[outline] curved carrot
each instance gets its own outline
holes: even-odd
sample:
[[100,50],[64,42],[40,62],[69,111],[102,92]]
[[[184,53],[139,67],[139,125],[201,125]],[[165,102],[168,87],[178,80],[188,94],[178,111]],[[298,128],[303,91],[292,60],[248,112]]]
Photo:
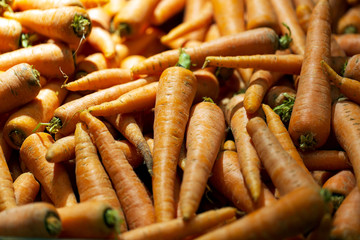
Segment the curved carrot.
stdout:
[[39,183],[31,172],[26,172],[19,175],[19,176],[14,182],[14,191],[16,202],[18,206],[34,202],[35,199],[40,189],[40,185]]
[[161,0],[156,6],[154,10],[150,19],[151,23],[154,25],[160,25],[164,23],[168,20],[173,17],[184,9],[186,1],[187,0]]
[[34,133],[27,137],[23,143],[20,149],[20,155],[21,159],[25,164],[28,169],[33,173],[35,177],[40,183],[44,188],[47,194],[51,199],[54,203],[56,207],[59,207],[73,205],[77,203],[70,181],[69,177],[64,167],[61,165],[56,164],[47,162],[45,158],[46,151],[50,145],[54,142],[52,138],[49,134],[42,132]]
[[91,31],[88,37],[87,36],[87,41],[94,49],[99,51],[103,53],[106,58],[113,58],[115,55],[115,43],[112,39],[109,31],[106,30],[101,27],[95,26],[93,27],[92,27]]
[[317,3],[313,10],[306,40],[307,41],[303,65],[301,70],[296,97],[289,125],[289,132],[295,144],[303,150],[318,148],[324,144],[329,136],[330,130],[331,103],[330,84],[326,76],[321,67],[320,61],[323,59],[327,62],[330,56],[331,33],[329,1],[323,0]]
[[278,32],[279,27],[278,26],[277,18],[270,1],[266,0],[257,1],[251,0],[245,0],[246,7],[247,11],[247,18],[246,29],[252,29],[260,27],[269,27],[273,29]]
[[74,135],[69,135],[71,136],[66,136],[61,138],[57,140],[47,149],[45,157],[47,161],[54,163],[56,163],[70,160],[75,158],[75,142]]
[[[187,163],[185,168],[180,191],[180,207],[182,218],[185,220],[190,220],[196,212],[205,189],[207,180],[209,177],[217,155],[225,135],[225,121],[223,113],[219,107],[213,103],[209,102],[200,102],[192,107],[190,113],[186,136],[187,159]],[[204,151],[203,148],[208,149],[208,151]]]
[[56,8],[66,6],[73,6],[84,7],[80,0],[40,0],[36,1],[22,0],[12,0],[12,2],[11,6],[14,11],[23,11],[31,9],[43,9]]

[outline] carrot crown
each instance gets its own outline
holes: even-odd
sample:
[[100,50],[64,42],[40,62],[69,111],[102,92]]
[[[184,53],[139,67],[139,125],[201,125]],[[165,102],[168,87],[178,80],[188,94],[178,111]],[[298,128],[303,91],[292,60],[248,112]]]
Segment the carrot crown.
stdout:
[[215,103],[210,97],[209,97],[203,97],[203,102],[208,102],[216,104]]
[[12,10],[10,6],[12,5],[13,1],[14,0],[0,0],[0,13],[2,13],[7,10],[12,12]]
[[91,28],[91,20],[82,15],[76,14],[75,15],[73,21],[71,25],[73,28],[74,32],[77,36],[82,38],[87,36],[90,34]]
[[177,66],[184,67],[182,68],[190,69],[191,65],[191,62],[190,55],[185,52],[183,48],[180,48],[179,60],[178,61],[176,65]]
[[285,49],[289,48],[289,46],[292,41],[291,34],[291,30],[287,24],[283,23],[282,24],[288,29],[289,33],[289,34],[287,33],[279,39],[280,49]]
[[273,109],[275,113],[277,113],[280,117],[283,123],[288,123],[290,120],[291,115],[295,100],[295,97],[288,94],[289,93],[283,93],[284,97],[286,98],[283,103]]
[[62,229],[61,221],[59,217],[60,216],[58,216],[52,212],[48,212],[45,218],[45,227],[50,236],[55,236],[59,235]]
[[125,23],[120,23],[117,28],[116,31],[119,35],[120,36],[122,36],[131,35],[132,31],[132,30],[129,24]]
[[358,31],[357,27],[353,25],[351,25],[347,26],[344,30],[344,34],[351,34],[358,33]]
[[55,117],[53,117],[50,121],[47,127],[46,128],[49,133],[54,134],[62,127],[62,122],[59,118]]

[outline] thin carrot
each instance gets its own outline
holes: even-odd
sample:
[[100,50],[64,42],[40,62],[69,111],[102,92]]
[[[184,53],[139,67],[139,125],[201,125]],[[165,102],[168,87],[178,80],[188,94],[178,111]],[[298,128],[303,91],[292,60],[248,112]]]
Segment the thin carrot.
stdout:
[[329,136],[330,130],[331,102],[331,94],[330,83],[321,67],[320,61],[323,59],[327,62],[330,57],[331,28],[330,21],[329,4],[327,0],[322,0],[317,3],[312,12],[312,16],[307,34],[305,54],[300,76],[296,97],[289,124],[289,132],[295,144],[303,150],[308,150],[314,148],[318,148],[324,144]]
[[[229,56],[243,55],[262,54],[268,54],[273,53],[278,49],[279,43],[277,34],[271,28],[260,28],[251,30],[236,34],[222,37],[212,41],[204,43],[197,47],[187,48],[186,52],[189,54],[193,65],[200,67],[204,62],[206,56],[224,55]],[[179,51],[175,49],[173,50],[169,50],[153,56],[138,64],[133,67],[132,70],[134,74],[150,74],[160,72],[169,67],[175,65],[179,57]]]
[[[223,113],[219,107],[213,103],[204,101],[193,106],[190,113],[186,136],[187,162],[185,169],[180,191],[180,206],[182,218],[185,220],[190,220],[196,212],[205,189],[207,180],[209,177],[217,155],[225,135],[225,121]],[[203,148],[208,149],[208,151],[203,152]]]
[[247,11],[247,16],[246,29],[252,29],[260,27],[269,27],[273,29],[278,32],[279,28],[277,18],[273,8],[270,1],[268,0],[255,1],[253,0],[245,0],[246,7]]
[[[161,222],[173,219],[175,215],[174,188],[175,173],[179,155],[185,132],[186,125],[188,121],[191,106],[196,93],[197,85],[197,80],[193,73],[189,70],[190,61],[186,61],[188,56],[183,51],[181,57],[185,59],[178,60],[181,65],[185,67],[177,66],[170,67],[163,71],[160,77],[158,89],[156,95],[154,129],[153,169],[153,187],[154,203],[156,215],[156,221]],[[178,114],[168,114],[176,112]]]
[[56,164],[47,162],[45,158],[46,151],[53,142],[52,138],[49,134],[42,132],[34,133],[27,137],[23,143],[20,149],[20,156],[21,160],[25,163],[26,167],[33,173],[35,177],[40,183],[44,188],[46,192],[54,203],[56,207],[60,207],[72,205],[76,204],[76,200],[73,189],[71,185],[69,177],[63,166]]
[[260,55],[240,56],[210,56],[206,57],[205,61],[204,66],[212,66],[232,68],[253,68],[271,71],[277,72],[281,72],[287,74],[300,74],[302,63],[304,58],[302,55],[288,54],[283,55],[269,54],[264,54]]
[[106,58],[113,58],[115,55],[115,43],[112,39],[109,31],[106,30],[101,27],[93,26],[95,27],[92,27],[91,31],[88,37],[87,36],[87,41],[94,49],[99,51],[103,53]]
[[16,149],[20,149],[22,143],[25,139],[29,135],[34,132],[38,132],[43,131],[46,127],[41,123],[47,123],[51,118],[56,108],[58,108],[62,103],[67,93],[66,89],[61,88],[62,80],[53,80],[44,86],[33,100],[20,108],[12,114],[9,117],[3,129],[5,139],[12,148]]
[[230,240],[235,239],[242,239],[246,240],[255,239],[282,239],[303,233],[318,225],[322,217],[326,212],[326,207],[325,202],[319,191],[312,188],[305,187],[301,187],[287,194],[281,198],[271,206],[261,208],[231,223],[200,236],[197,240],[214,239],[226,239]]
[[34,66],[34,68],[39,71],[41,75],[52,78],[53,77],[57,77],[62,78],[63,74],[70,75],[75,71],[74,60],[71,51],[69,47],[63,44],[59,43],[46,43],[40,44],[30,47],[26,48],[21,48],[16,50],[1,54],[0,57],[0,70],[5,71],[11,67],[18,64],[23,63],[27,63]]
[[18,237],[51,238],[59,236],[61,229],[61,221],[58,213],[56,208],[52,205],[47,203],[40,202],[36,202],[17,207],[0,212],[0,236]]
[[299,187],[310,187],[315,189],[319,189],[319,187],[308,172],[302,167],[284,150],[279,142],[267,126],[264,120],[259,117],[253,117],[247,124],[247,130],[258,154],[273,183],[281,195],[288,193]]
[[63,41],[77,47],[82,39],[88,37],[91,31],[91,21],[85,9],[80,7],[72,6],[65,6],[60,8],[40,10],[35,9],[18,12],[5,12],[4,15],[7,18],[14,19],[20,22],[25,27],[33,31],[41,34],[45,36]]
[[165,222],[157,223],[144,227],[136,229],[120,235],[118,239],[125,240],[137,240],[146,239],[150,240],[165,239],[183,239],[188,236],[192,236],[203,232],[213,227],[218,225],[235,216],[235,208],[225,207],[220,209],[207,211],[200,214],[191,219],[187,223],[180,218],[175,219]]
[[124,212],[129,229],[133,229],[142,226],[148,225],[154,222],[155,220],[154,208],[143,184],[133,170],[131,166],[126,159],[124,154],[117,146],[116,142],[108,131],[105,125],[100,120],[93,116],[87,111],[82,111],[80,114],[80,120],[86,123],[93,137],[97,148],[101,156],[103,164],[114,186]]
[[70,160],[75,158],[75,142],[74,135],[70,135],[64,137],[57,140],[47,149],[45,157],[47,161],[54,163],[56,163]]
[[8,112],[13,109],[29,102],[34,99],[39,92],[41,88],[39,80],[39,72],[34,68],[28,64],[22,63],[23,64],[18,64],[10,68],[6,71],[0,74],[1,83],[0,98],[0,102],[7,104],[2,104],[0,108],[0,113]]
[[160,25],[164,23],[168,20],[173,17],[184,9],[186,1],[187,0],[161,0],[156,6],[154,10],[150,19],[151,23],[154,25]]
[[19,175],[19,176],[14,182],[14,191],[16,202],[18,206],[31,203],[34,202],[35,199],[40,189],[40,185],[39,183],[31,172],[26,172]]
[[62,87],[64,87],[68,90],[73,91],[94,90],[98,90],[103,89],[124,83],[129,82],[133,80],[132,74],[130,70],[118,68],[111,68],[109,69],[105,69],[94,71],[80,78],[70,82],[63,84]]
[[114,100],[126,92],[144,85],[154,81],[158,78],[156,77],[149,77],[146,79],[140,79],[133,81],[127,83],[121,84],[92,93],[70,102],[62,105],[55,110],[53,118],[51,119],[50,124],[47,128],[48,131],[52,133],[57,133],[59,137],[68,135],[74,131],[76,123],[78,120],[79,112],[90,107],[90,106],[99,104],[103,102]]
[[342,151],[332,150],[316,150],[314,151],[300,152],[300,154],[303,160],[305,165],[310,171],[319,170],[325,170],[332,171],[350,169],[352,168],[350,161],[346,153],[347,152]]
[[12,0],[11,8],[15,11],[22,11],[32,9],[43,9],[56,8],[64,6],[73,6],[84,7],[80,0],[75,0],[40,0],[36,1],[22,0]]

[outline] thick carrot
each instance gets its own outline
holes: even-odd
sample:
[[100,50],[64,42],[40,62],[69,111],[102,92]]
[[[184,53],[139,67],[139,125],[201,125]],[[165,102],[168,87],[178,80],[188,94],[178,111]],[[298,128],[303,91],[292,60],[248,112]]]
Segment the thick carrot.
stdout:
[[206,57],[204,65],[207,66],[212,66],[232,68],[253,68],[260,69],[277,72],[281,72],[287,74],[300,74],[302,63],[304,58],[302,55],[288,54],[283,55],[271,54],[264,54],[260,55],[240,56],[210,56]]
[[110,204],[103,201],[95,200],[83,202],[73,206],[65,207],[57,209],[62,223],[62,230],[59,237],[66,238],[93,238],[102,239],[113,238],[117,233],[118,227],[121,221],[125,221],[118,214],[116,209]]
[[87,41],[94,49],[99,51],[103,53],[106,58],[113,58],[115,55],[115,43],[112,39],[109,31],[106,30],[101,27],[95,26],[93,27],[92,27],[91,31],[87,39]]
[[282,239],[303,233],[316,226],[320,223],[322,217],[326,212],[326,207],[325,202],[319,191],[312,188],[305,187],[301,187],[284,196],[272,205],[270,206],[261,208],[241,218],[234,222],[209,232],[197,238],[197,240],[218,239],[229,239],[227,240],[238,239],[246,240],[255,239]]
[[276,15],[272,6],[270,0],[263,0],[259,1],[253,0],[245,0],[247,15],[246,29],[252,29],[260,27],[269,27],[277,31],[278,33],[279,26],[278,28],[278,23]]
[[150,19],[151,23],[154,25],[160,25],[164,23],[168,20],[173,17],[184,9],[186,1],[187,0],[161,0],[156,6],[154,10]]
[[14,11],[22,11],[32,9],[43,9],[56,8],[64,6],[73,6],[84,7],[80,0],[40,0],[36,1],[22,0],[12,0],[12,2],[11,6]]
[[127,2],[125,5],[113,18],[114,29],[119,31],[120,36],[129,37],[135,37],[141,35],[145,30],[148,25],[149,25],[151,16],[156,6],[161,0],[144,0],[146,1],[138,0],[133,0],[135,1]]
[[47,162],[45,158],[46,151],[50,145],[54,142],[52,138],[49,134],[42,132],[34,133],[27,137],[23,143],[20,149],[20,156],[21,160],[25,163],[26,167],[33,173],[35,177],[40,183],[44,188],[47,194],[51,199],[54,203],[56,207],[60,207],[73,205],[77,203],[74,193],[69,177],[63,166],[56,164]]
[[103,102],[114,100],[119,97],[126,92],[144,85],[154,81],[158,78],[156,77],[149,77],[146,79],[140,79],[126,83],[117,85],[83,96],[83,97],[62,105],[55,110],[54,115],[50,122],[51,123],[47,128],[48,131],[52,133],[56,133],[60,136],[55,139],[68,135],[74,131],[76,123],[79,118],[79,112],[90,107],[91,106],[99,104]]
[[275,136],[285,151],[288,152],[291,157],[308,173],[310,173],[304,164],[304,163],[300,155],[292,141],[292,140],[285,126],[280,118],[268,105],[264,104],[262,104],[262,108],[266,116],[266,121],[268,126],[270,130]]
[[[246,55],[259,54],[268,54],[273,53],[278,49],[279,43],[277,34],[271,28],[259,28],[257,29],[251,30],[232,35],[222,37],[212,41],[204,43],[197,47],[187,48],[186,51],[190,56],[193,66],[199,67],[203,65],[204,61],[207,56],[225,55],[226,56]],[[171,66],[175,65],[179,57],[179,50],[175,49],[173,50],[169,50],[153,56],[138,64],[133,67],[132,70],[134,74],[147,74],[158,73]]]
[[317,3],[313,10],[309,27],[307,34],[304,61],[302,67],[295,101],[289,124],[289,132],[295,144],[303,150],[308,149],[318,148],[324,144],[329,136],[330,130],[331,102],[331,94],[330,83],[321,67],[320,60],[328,61],[330,57],[331,28],[330,23],[329,2],[324,0]]
[[152,169],[153,161],[151,152],[149,147],[143,135],[142,130],[138,124],[133,114],[116,114],[106,118],[118,131],[136,147],[143,157],[149,173],[152,175]]
[[319,187],[308,172],[304,168],[299,165],[297,161],[284,150],[279,142],[267,126],[264,120],[259,117],[253,117],[247,124],[247,130],[258,154],[273,183],[281,195],[286,194],[300,187],[305,187],[319,189]]
[[360,120],[359,116],[360,112],[360,107],[356,104],[347,100],[342,101],[338,101],[333,104],[332,113],[332,127],[334,131],[337,140],[341,146],[346,152],[349,158],[353,168],[357,183],[357,186],[360,186],[360,168],[358,167],[360,163],[357,151],[359,151],[358,147],[360,138],[358,136],[358,124]]
[[20,43],[22,32],[23,30],[21,25],[18,21],[9,19],[7,19],[0,17],[0,36],[3,42],[2,43],[0,47],[0,52],[2,53],[12,51],[17,49],[20,47]]
[[41,75],[51,78],[56,77],[63,78],[63,74],[70,75],[75,71],[75,67],[72,53],[69,47],[63,44],[59,43],[46,43],[40,44],[30,47],[26,48],[21,48],[16,50],[1,54],[0,57],[0,70],[4,71],[18,64],[23,63],[27,63],[34,66],[34,68],[39,71]]
[[345,14],[340,17],[338,22],[337,25],[336,33],[339,34],[358,33],[360,32],[360,6],[355,6],[350,8],[349,8]]
[[3,211],[0,214],[0,235],[3,236],[15,237],[42,238],[51,238],[59,236],[61,229],[61,221],[58,213],[56,208],[52,205],[47,203],[39,202],[27,204]]
[[196,78],[192,72],[184,67],[176,66],[170,67],[163,71],[160,77],[158,89],[156,95],[154,129],[153,169],[153,180],[152,184],[153,188],[154,202],[157,223],[173,219],[175,217],[174,184],[177,163],[185,132],[186,125],[188,121],[191,106],[196,93],[197,86],[197,82]]
[[316,150],[314,151],[300,152],[300,154],[303,160],[305,165],[310,171],[317,170],[327,170],[332,171],[350,169],[352,168],[350,161],[346,153],[347,152],[342,151],[332,150]]
[[332,228],[330,236],[336,239],[358,239],[360,235],[360,230],[359,232],[360,226],[360,207],[359,203],[360,199],[360,194],[359,187],[354,187],[350,193],[344,200],[337,211],[335,213],[333,220]]
[[[225,135],[225,121],[223,112],[218,106],[210,102],[200,102],[192,107],[190,114],[186,135],[187,163],[185,169],[180,191],[180,206],[182,218],[185,220],[190,220],[196,212],[205,189],[207,180],[209,177],[216,158]],[[209,150],[205,151],[204,152],[204,148]]]
[[118,239],[125,240],[138,240],[145,239],[149,240],[170,239],[176,240],[177,239],[184,239],[188,236],[192,236],[203,232],[224,222],[229,219],[233,218],[235,215],[235,208],[225,207],[220,209],[207,211],[200,214],[191,219],[187,222],[183,221],[180,217],[166,222],[157,223],[144,227],[139,228],[120,235]]
[[219,92],[219,82],[216,76],[210,71],[206,69],[204,69],[194,70],[194,74],[196,78],[198,83],[197,86],[197,91],[194,99],[194,103],[197,103],[203,100],[203,97],[207,97],[212,99],[216,102],[218,100]]
[[39,92],[41,88],[39,80],[39,72],[34,68],[28,64],[22,63],[23,64],[18,64],[10,68],[6,71],[0,74],[1,83],[0,98],[0,102],[7,104],[1,104],[0,113],[8,112],[13,109],[29,102],[34,99]]
[[87,111],[82,111],[80,115],[80,120],[86,123],[89,129],[89,131],[92,135],[97,148],[101,156],[103,164],[114,186],[124,212],[129,229],[133,229],[142,226],[148,225],[154,222],[155,220],[154,208],[143,184],[133,170],[131,166],[126,159],[124,154],[117,146],[116,142],[105,126],[100,120],[93,116]]
[[31,172],[26,172],[19,175],[19,176],[14,182],[14,191],[16,202],[18,206],[34,202],[35,199],[40,189],[40,185],[39,183]]
[[87,109],[92,115],[97,116],[110,116],[115,114],[124,113],[128,113],[142,111],[153,108],[155,105],[156,93],[158,88],[159,82],[153,82],[146,85],[137,88],[125,93],[118,98],[114,100],[107,102],[102,103],[98,105],[91,106]]
[[109,68],[105,69],[94,71],[80,78],[73,81],[67,83],[62,86],[71,91],[95,90],[104,89],[110,87],[120,84],[132,81],[133,77],[131,71],[127,69],[115,68]]
[[65,6],[60,8],[40,10],[36,9],[13,13],[9,12],[4,13],[5,17],[19,21],[24,27],[48,37],[60,40],[70,44],[75,47],[77,47],[82,39],[87,38],[91,31],[91,21],[85,9],[80,7],[72,6]]
[[67,90],[61,88],[62,80],[53,80],[44,86],[33,100],[20,108],[12,114],[9,117],[3,129],[5,139],[12,148],[16,149],[20,149],[21,145],[25,138],[34,132],[39,132],[45,129],[44,125],[40,126],[39,124],[43,123],[47,123],[51,118],[56,108],[58,108],[62,103],[67,93]]

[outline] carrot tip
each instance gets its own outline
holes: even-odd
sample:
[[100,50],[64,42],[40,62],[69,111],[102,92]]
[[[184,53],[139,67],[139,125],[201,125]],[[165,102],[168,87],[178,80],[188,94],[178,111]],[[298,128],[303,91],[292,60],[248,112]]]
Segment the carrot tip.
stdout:
[[47,231],[51,236],[55,236],[59,235],[62,229],[62,225],[59,216],[58,216],[51,212],[49,212],[46,217],[45,222],[45,226]]

